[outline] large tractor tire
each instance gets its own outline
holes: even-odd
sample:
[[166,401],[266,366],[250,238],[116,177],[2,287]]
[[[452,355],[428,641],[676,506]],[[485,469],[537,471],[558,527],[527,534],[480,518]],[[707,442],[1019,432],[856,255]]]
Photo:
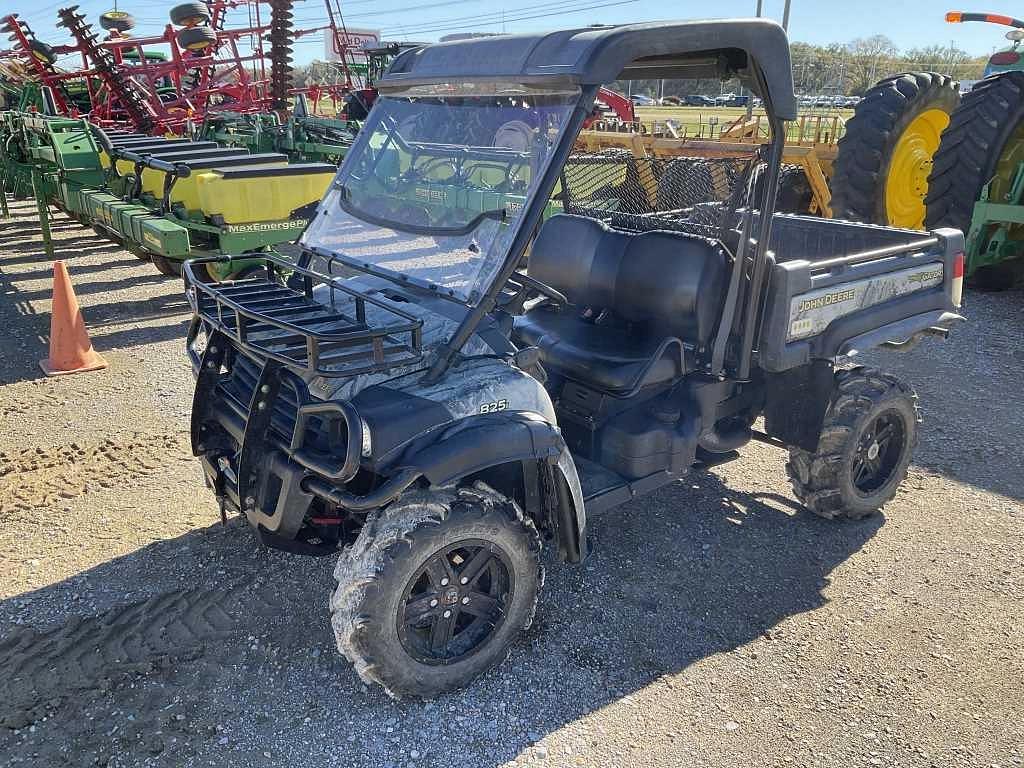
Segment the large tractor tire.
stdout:
[[[782,166],[779,173],[777,192],[774,209],[776,213],[803,214],[809,213],[813,200],[813,192],[804,169],[798,165],[787,164]],[[763,195],[763,189],[767,174],[763,173],[758,177],[755,187],[753,200],[760,202]]]
[[1024,159],[1024,71],[1013,71],[992,76],[977,84],[964,98],[960,106],[954,113],[937,152],[929,182],[926,223],[928,228],[949,227],[960,229],[966,234],[969,228],[975,202],[979,199],[983,187],[991,181],[989,199],[995,201],[1004,200],[1018,166]]
[[665,166],[657,186],[658,211],[670,211],[688,209],[699,203],[706,202],[713,199],[714,177],[711,164],[700,159],[680,158],[671,161]]
[[925,222],[925,198],[934,155],[939,147],[941,136],[960,100],[957,84],[951,77],[934,73],[920,72],[896,75],[881,81],[868,91],[858,104],[839,143],[832,181],[832,210],[836,218],[917,229],[923,229]]

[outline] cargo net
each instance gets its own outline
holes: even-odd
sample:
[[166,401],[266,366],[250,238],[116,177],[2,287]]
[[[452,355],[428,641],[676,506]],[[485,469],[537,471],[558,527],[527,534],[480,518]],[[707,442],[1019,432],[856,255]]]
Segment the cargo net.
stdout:
[[723,158],[681,157],[634,157],[629,150],[606,150],[597,154],[578,154],[570,156],[563,171],[561,191],[557,196],[566,212],[602,220],[617,228],[635,231],[673,230],[722,239],[738,225],[738,212],[749,205],[758,206],[764,164],[757,155]]

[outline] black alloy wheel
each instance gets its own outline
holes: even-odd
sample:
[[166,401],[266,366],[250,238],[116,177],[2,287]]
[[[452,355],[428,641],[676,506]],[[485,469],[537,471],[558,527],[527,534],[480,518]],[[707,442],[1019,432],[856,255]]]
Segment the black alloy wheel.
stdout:
[[905,438],[902,417],[895,411],[890,410],[880,414],[866,427],[859,440],[851,471],[853,482],[858,493],[864,496],[870,496],[889,481],[898,465],[903,452]]
[[507,606],[514,593],[514,579],[508,556],[493,544],[480,540],[469,540],[453,544],[435,554],[411,578],[400,605],[397,624],[400,641],[410,655],[420,663],[445,664],[463,659],[481,649],[494,635],[504,622]]

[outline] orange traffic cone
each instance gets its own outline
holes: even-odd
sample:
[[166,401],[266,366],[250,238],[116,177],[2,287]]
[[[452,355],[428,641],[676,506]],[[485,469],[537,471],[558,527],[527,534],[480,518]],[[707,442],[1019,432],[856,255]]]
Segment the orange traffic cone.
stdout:
[[52,376],[96,370],[106,368],[108,363],[93,349],[64,261],[54,261],[54,279],[51,318],[51,328],[48,359],[39,362],[45,375]]

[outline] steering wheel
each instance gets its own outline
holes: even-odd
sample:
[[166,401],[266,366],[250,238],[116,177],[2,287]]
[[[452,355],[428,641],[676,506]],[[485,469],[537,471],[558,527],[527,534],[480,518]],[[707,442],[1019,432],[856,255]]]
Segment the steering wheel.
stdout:
[[516,289],[514,294],[504,306],[513,315],[523,313],[525,302],[535,293],[549,299],[559,306],[564,306],[569,304],[567,297],[556,289],[524,273],[516,272],[506,283]]

